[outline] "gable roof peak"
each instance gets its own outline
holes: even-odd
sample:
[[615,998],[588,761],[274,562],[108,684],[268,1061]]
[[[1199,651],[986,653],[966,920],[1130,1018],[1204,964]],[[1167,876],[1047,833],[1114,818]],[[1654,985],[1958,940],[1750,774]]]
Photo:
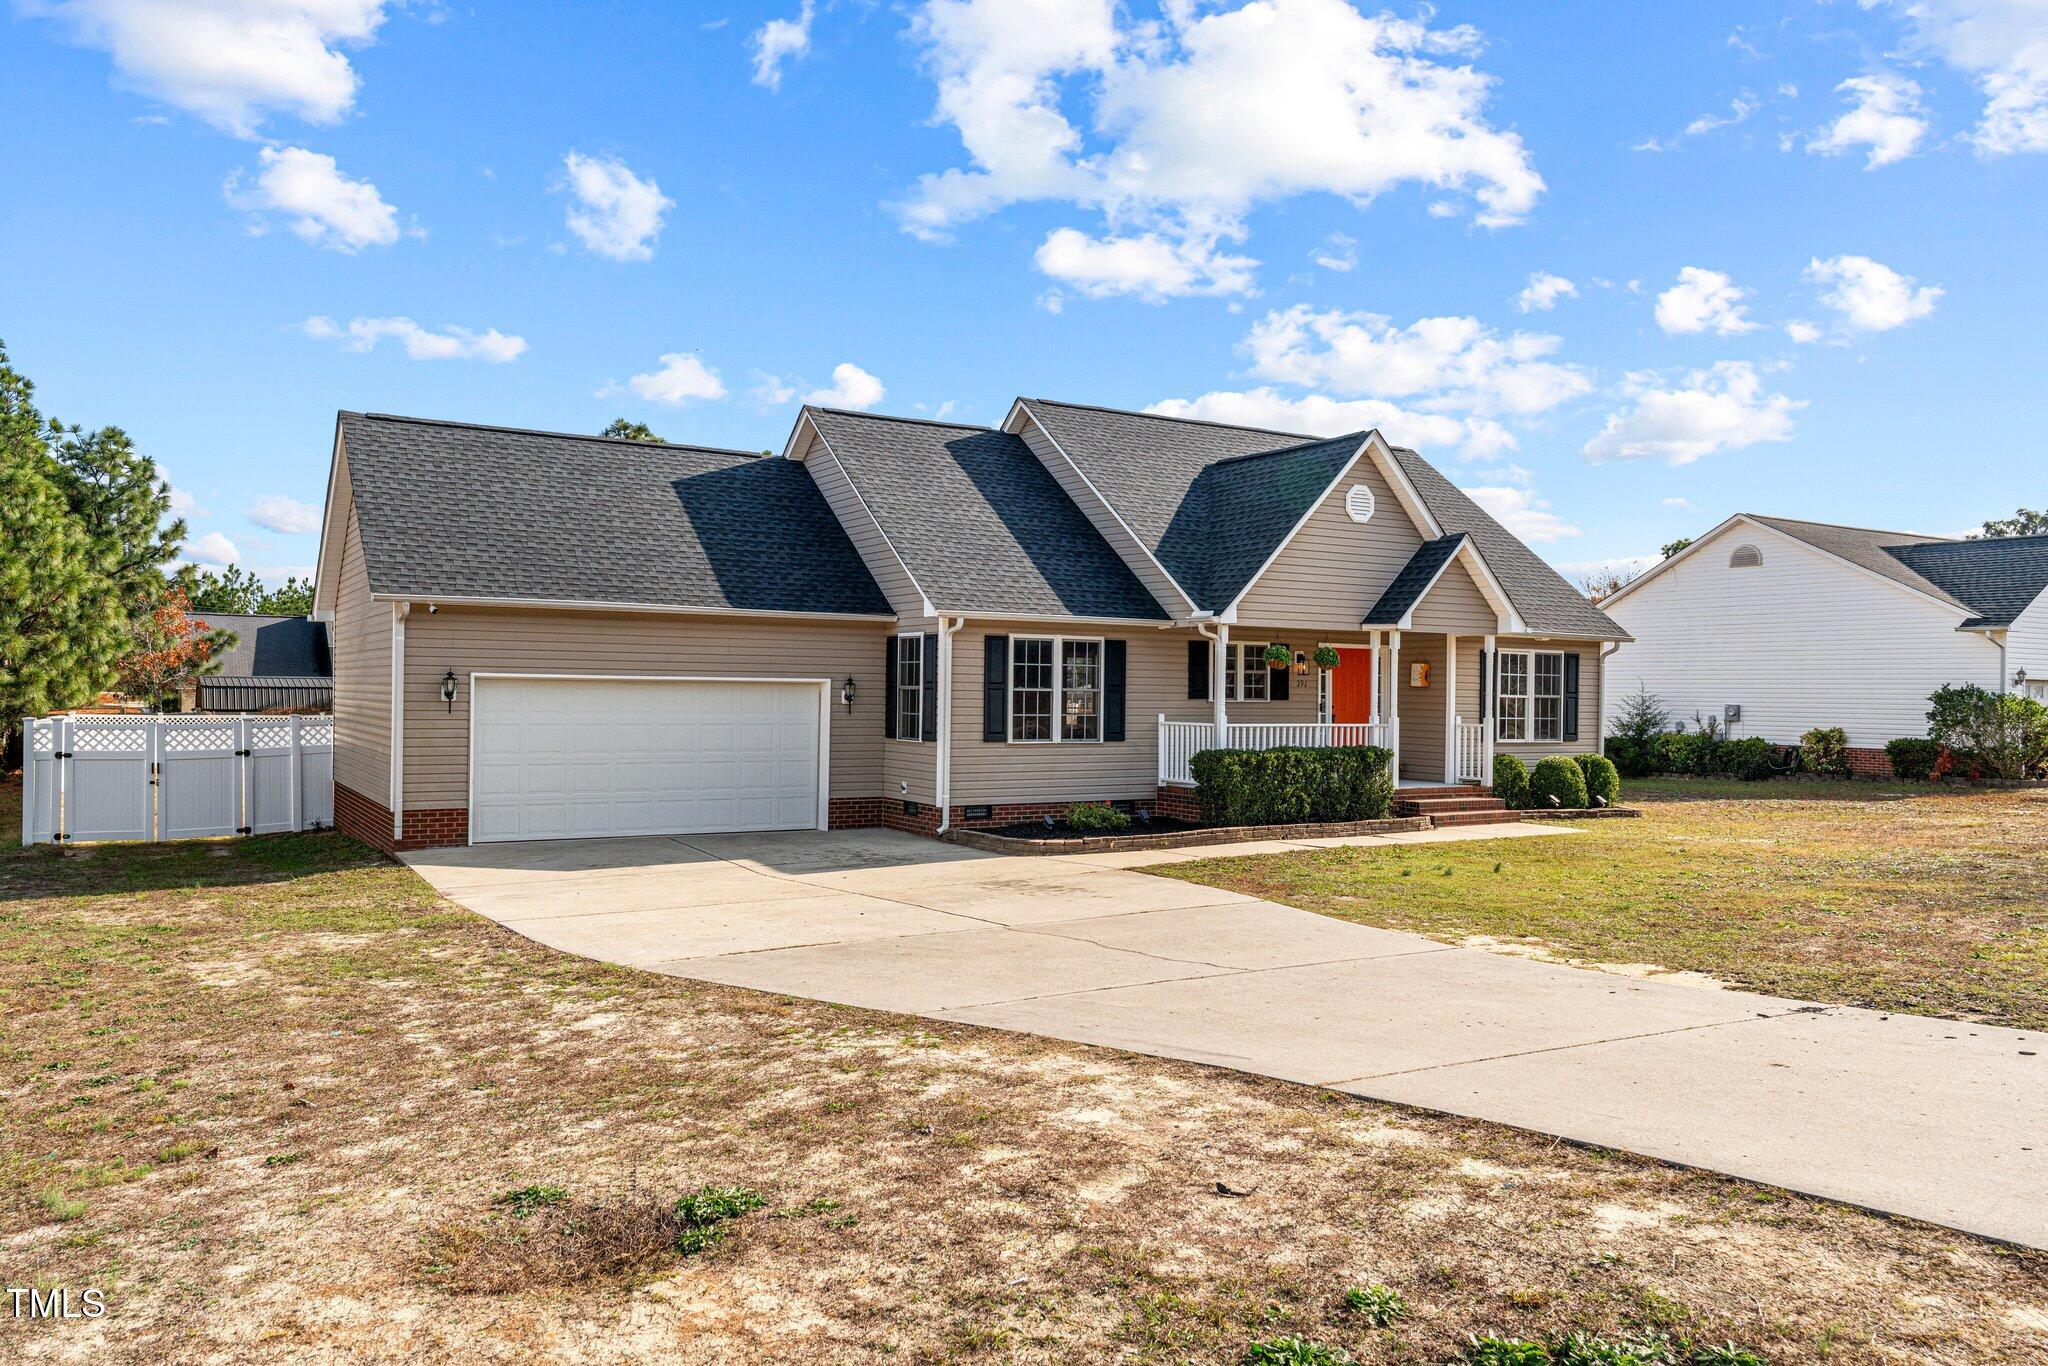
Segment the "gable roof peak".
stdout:
[[1221,422],[1216,420],[1186,417],[1117,407],[1041,397],[1024,397],[1019,402],[1082,410],[1167,423],[1265,435],[1293,437],[1304,443],[1325,439],[1295,431]]
[[501,425],[370,411],[345,410],[338,410],[337,418],[397,423],[436,428],[501,433],[510,435],[574,441],[641,451],[670,450],[759,458],[761,451],[714,447],[694,443],[643,440],[636,438]]

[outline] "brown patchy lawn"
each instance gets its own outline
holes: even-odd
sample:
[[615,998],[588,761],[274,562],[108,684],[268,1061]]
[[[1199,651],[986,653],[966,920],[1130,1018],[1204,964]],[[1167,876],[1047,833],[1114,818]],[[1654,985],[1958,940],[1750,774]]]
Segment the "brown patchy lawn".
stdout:
[[1718,799],[1722,785],[1679,781],[1624,789],[1624,801],[1642,800],[1643,819],[1587,821],[1562,838],[1341,850],[1190,863],[1148,870],[1257,895],[1349,920],[1461,942],[1480,938],[1590,964],[1645,965],[1702,973],[1746,988],[1807,999],[2048,1029],[2048,789],[1960,792],[1924,788],[1905,798],[1864,782],[1727,784],[1737,797]]
[[[1645,1161],[1226,1072],[610,969],[540,948],[441,900],[406,870],[334,834],[0,856],[0,1257],[11,1283],[103,1287],[112,1313],[93,1323],[0,1323],[0,1359],[189,1360],[1173,1361],[1236,1362],[1255,1339],[1295,1332],[1374,1362],[1441,1363],[1471,1334],[1653,1328],[1747,1344],[1778,1362],[2006,1362],[2037,1358],[2048,1342],[2048,1257]],[[706,1185],[752,1187],[766,1200],[707,1250],[680,1261],[645,1244],[676,1197]],[[1346,1286],[1392,1285],[1413,1311],[1391,1331],[1371,1328],[1339,1305]],[[561,1191],[522,1197],[546,1208],[516,1228],[494,1197],[527,1186]],[[562,1250],[588,1246],[621,1269],[597,1278]]]

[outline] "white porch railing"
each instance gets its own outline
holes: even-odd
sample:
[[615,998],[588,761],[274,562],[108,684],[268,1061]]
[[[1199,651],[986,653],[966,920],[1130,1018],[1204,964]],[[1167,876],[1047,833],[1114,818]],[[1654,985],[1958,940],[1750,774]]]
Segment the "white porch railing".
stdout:
[[1456,724],[1456,767],[1457,781],[1465,783],[1490,783],[1490,776],[1486,771],[1485,725],[1465,722],[1459,717]]
[[1190,785],[1193,781],[1189,763],[1195,753],[1212,748],[1266,749],[1289,747],[1343,747],[1369,745],[1395,749],[1399,723],[1229,723],[1223,745],[1213,743],[1214,725],[1206,721],[1172,721],[1159,716],[1158,781],[1162,784]]

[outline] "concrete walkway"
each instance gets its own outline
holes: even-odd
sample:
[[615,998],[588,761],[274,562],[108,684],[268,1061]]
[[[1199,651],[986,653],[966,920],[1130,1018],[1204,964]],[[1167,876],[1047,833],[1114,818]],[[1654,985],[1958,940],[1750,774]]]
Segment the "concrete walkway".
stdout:
[[687,977],[1185,1059],[1508,1124],[1714,1170],[2037,1247],[2048,1245],[2048,1039],[2021,1031],[1849,1009],[1539,963],[1356,925],[1217,889],[1137,872],[1144,864],[1338,844],[1416,843],[1449,838],[1570,838],[1555,827],[1534,825],[1136,854],[1006,858],[883,831],[570,841],[427,851],[406,858],[442,894],[537,941],[568,952]]

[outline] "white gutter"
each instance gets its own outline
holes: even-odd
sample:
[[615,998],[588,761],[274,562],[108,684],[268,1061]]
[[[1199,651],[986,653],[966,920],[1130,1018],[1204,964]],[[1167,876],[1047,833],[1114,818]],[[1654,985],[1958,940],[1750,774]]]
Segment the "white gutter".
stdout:
[[966,617],[939,618],[937,670],[940,685],[937,691],[937,752],[935,758],[935,796],[941,814],[936,833],[942,835],[950,829],[950,776],[952,741],[952,699],[955,681],[953,667],[953,634],[964,626]]

